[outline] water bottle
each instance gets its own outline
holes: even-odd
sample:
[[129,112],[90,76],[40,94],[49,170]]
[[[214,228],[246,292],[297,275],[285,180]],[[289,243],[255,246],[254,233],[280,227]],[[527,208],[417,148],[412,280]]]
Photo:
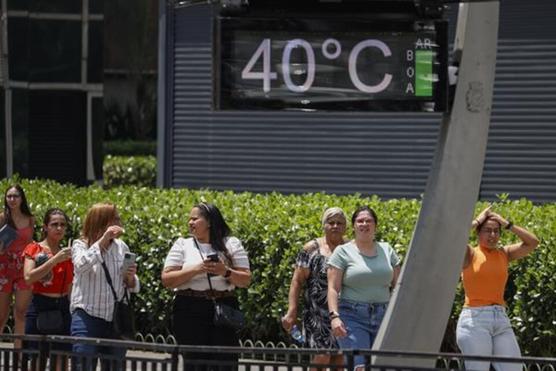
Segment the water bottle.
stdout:
[[305,338],[302,332],[297,325],[294,324],[290,332],[290,334],[292,338],[296,343],[300,344],[304,344],[305,340]]

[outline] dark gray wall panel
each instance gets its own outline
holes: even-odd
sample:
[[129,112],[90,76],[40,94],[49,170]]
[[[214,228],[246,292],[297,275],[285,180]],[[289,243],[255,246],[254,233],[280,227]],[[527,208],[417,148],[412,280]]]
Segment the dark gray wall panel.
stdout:
[[[376,194],[384,198],[405,197],[419,197],[424,190],[436,143],[441,117],[435,114],[320,113],[243,111],[229,112],[212,112],[212,55],[210,9],[206,7],[176,9],[174,21],[173,73],[171,92],[173,121],[168,142],[171,155],[166,167],[172,173],[166,186],[256,191],[305,192],[323,191],[339,194],[355,193]],[[556,200],[556,66],[556,41],[545,38],[546,28],[541,36],[534,38],[532,31],[523,32],[527,39],[501,39],[499,46],[493,117],[481,190],[481,199],[492,199],[501,193],[509,193],[511,198],[527,197],[539,202]],[[514,14],[515,0],[506,1],[506,14]],[[512,29],[502,21],[504,30]],[[510,30],[501,33],[511,35]]]

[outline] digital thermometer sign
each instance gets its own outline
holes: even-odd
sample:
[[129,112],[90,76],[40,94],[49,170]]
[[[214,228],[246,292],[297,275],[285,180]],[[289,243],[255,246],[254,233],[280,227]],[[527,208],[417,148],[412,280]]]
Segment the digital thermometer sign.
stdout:
[[223,110],[232,109],[272,109],[390,111],[445,111],[447,104],[447,31],[445,22],[426,20],[353,20],[329,18],[291,18],[287,19],[236,17],[217,17],[215,34],[218,39],[215,55],[215,108]]

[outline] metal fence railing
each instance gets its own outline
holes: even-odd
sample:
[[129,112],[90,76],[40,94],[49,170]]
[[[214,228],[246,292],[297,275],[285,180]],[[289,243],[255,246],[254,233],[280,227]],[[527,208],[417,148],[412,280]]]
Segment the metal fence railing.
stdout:
[[[318,369],[312,362],[312,356],[331,351],[310,349],[251,347],[218,347],[186,346],[101,339],[64,337],[60,336],[32,336],[0,335],[0,370],[94,370],[98,369],[113,370],[154,371],[188,370],[195,371],[233,371],[306,371]],[[425,353],[394,351],[343,350],[332,353],[343,355],[343,365],[320,365],[320,369],[328,368],[332,371],[354,370],[356,356],[362,356],[364,360],[362,368],[366,370],[455,370],[464,369],[465,361],[479,361],[489,363],[518,364],[526,371],[556,371],[556,358],[542,358],[526,357],[518,358],[496,357],[474,357],[448,353]],[[110,349],[122,349],[125,356],[117,357],[106,352],[88,355],[73,353],[70,346],[77,342],[100,346]],[[13,343],[14,339],[22,339],[24,346],[19,349],[14,348]]]

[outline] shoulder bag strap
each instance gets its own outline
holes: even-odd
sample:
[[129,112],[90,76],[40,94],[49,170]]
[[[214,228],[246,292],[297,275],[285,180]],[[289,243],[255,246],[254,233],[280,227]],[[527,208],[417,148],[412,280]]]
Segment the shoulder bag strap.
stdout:
[[[206,274],[209,285],[210,289],[213,294],[212,300],[215,301],[214,292],[211,282],[211,279],[208,273]],[[203,262],[205,259],[201,252],[200,248],[196,239],[197,238],[193,238],[194,243],[202,259]]]
[[101,262],[102,266],[105,273],[106,279],[111,289],[112,293],[114,297],[115,302],[119,301],[118,300],[117,295],[113,286],[112,280],[107,267],[104,261]]

